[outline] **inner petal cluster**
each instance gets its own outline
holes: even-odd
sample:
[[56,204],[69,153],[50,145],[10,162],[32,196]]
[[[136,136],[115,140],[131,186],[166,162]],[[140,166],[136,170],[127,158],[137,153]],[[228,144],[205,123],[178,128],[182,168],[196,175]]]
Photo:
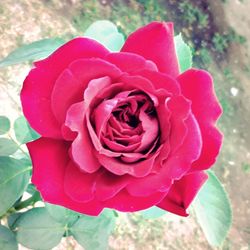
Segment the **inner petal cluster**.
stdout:
[[95,121],[99,118],[95,116],[105,113],[105,110],[110,110],[109,114],[106,119],[102,121],[101,127],[96,128],[96,133],[100,135],[100,140],[103,147],[114,152],[120,153],[117,158],[123,162],[132,163],[145,159],[153,151],[158,147],[157,143],[159,136],[159,127],[157,115],[153,102],[147,94],[138,90],[134,90],[132,91],[124,91],[119,93],[111,100],[105,100],[96,108],[96,112],[93,113],[92,121]]

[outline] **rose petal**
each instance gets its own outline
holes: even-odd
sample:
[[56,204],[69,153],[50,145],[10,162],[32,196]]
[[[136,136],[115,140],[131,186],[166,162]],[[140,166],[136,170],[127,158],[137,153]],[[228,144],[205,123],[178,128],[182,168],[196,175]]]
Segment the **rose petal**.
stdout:
[[201,187],[207,179],[208,177],[206,173],[202,172],[196,172],[187,175],[183,177],[179,180],[175,181],[167,195],[157,206],[165,210],[181,216],[186,216],[188,215],[186,210],[189,206]]
[[[112,80],[116,79],[121,73],[119,69],[113,65],[100,59],[96,58],[89,59],[83,59],[77,60],[70,64],[68,68],[63,71],[56,81],[52,92],[51,101],[52,109],[55,116],[60,123],[63,123],[65,120],[67,109],[74,103],[82,101],[84,97],[84,99],[88,100],[88,104],[99,91],[110,84]],[[78,71],[80,67],[81,71]]]
[[174,38],[173,23],[157,22],[153,22],[141,28],[130,34],[121,50],[123,52],[129,52],[137,54],[142,56],[146,59],[153,61],[157,66],[160,71],[170,75],[175,78],[179,73],[179,69],[178,62],[175,49]]
[[179,95],[180,93],[180,89],[178,81],[177,81],[168,75],[164,74],[160,72],[156,72],[147,70],[139,70],[133,73],[136,74],[137,74],[151,81],[155,89],[165,89],[168,93],[176,95]]
[[[42,196],[45,201],[50,203],[60,205],[84,214],[97,216],[102,211],[103,207],[100,202],[94,200],[89,202],[83,203],[76,202],[71,199],[65,194],[64,189],[64,178],[66,167],[69,161],[68,153],[69,145],[63,141],[46,138],[41,138],[37,140],[27,144],[31,157],[33,165],[33,169],[32,182],[37,188],[40,192]],[[40,157],[45,156],[47,157]]]
[[167,193],[171,186],[173,182],[172,180],[168,178],[164,175],[158,174],[151,174],[142,178],[136,178],[132,179],[126,188],[129,193],[133,196],[147,196],[151,195],[156,192],[163,192]]
[[137,177],[143,177],[149,174],[152,169],[154,166],[155,159],[158,155],[158,152],[155,152],[154,155],[149,158],[142,161],[131,164],[127,164],[120,161],[115,158],[106,156],[106,155],[101,154],[97,154],[97,157],[99,161],[102,165],[104,167],[111,172],[117,175],[121,175],[128,174]]
[[86,202],[91,200],[94,198],[96,179],[97,177],[100,173],[100,171],[90,174],[81,172],[78,166],[76,166],[71,160],[67,166],[65,171],[64,184],[65,193],[72,199],[77,202]]
[[131,178],[130,176],[126,175],[122,176],[118,176],[111,173],[107,171],[103,171],[102,174],[99,175],[96,180],[96,192],[95,194],[97,199],[102,201],[107,200],[113,197],[125,187],[130,182]]
[[85,115],[86,112],[83,101],[72,105],[68,110],[65,125],[69,127],[73,131],[77,132],[78,134],[76,138],[71,145],[71,149],[72,157],[77,164],[82,170],[87,172],[92,173],[96,171],[100,168],[100,164],[96,158],[94,152],[94,148],[92,142],[90,138],[86,124]]
[[55,118],[51,108],[51,94],[56,80],[63,70],[73,61],[79,58],[94,57],[102,58],[109,53],[106,48],[93,40],[85,38],[76,38],[62,46],[47,58],[41,61],[35,63],[36,68],[32,69],[26,78],[21,93],[21,101],[24,114],[33,129],[43,136],[54,138],[62,138],[60,125]]
[[192,164],[192,171],[201,170],[209,168],[215,161],[220,149],[222,141],[222,135],[215,126],[215,124],[222,112],[221,108],[216,97],[213,87],[213,82],[211,77],[206,71],[192,69],[187,71],[178,77],[178,82],[179,80],[181,86],[182,92],[186,97],[192,101],[192,106],[191,104],[192,111],[200,127],[203,145],[201,155],[199,159]]
[[182,177],[191,167],[191,165],[200,155],[202,144],[202,142],[199,127],[193,115],[190,115],[185,121],[185,125],[187,128],[187,133],[183,142],[175,152],[172,152],[171,145],[170,146],[170,152],[168,158],[162,162],[162,167],[159,173],[160,174],[172,179],[178,179]]
[[131,53],[124,52],[121,52],[117,53],[111,53],[107,55],[105,59],[111,63],[114,64],[123,71],[129,73],[140,70],[145,69],[145,70],[158,71],[157,67],[154,62],[153,62],[149,60],[145,60],[145,58],[139,55],[138,55]]
[[104,202],[105,206],[119,211],[126,212],[133,212],[141,210],[146,209],[157,204],[158,203],[166,196],[166,193],[158,192],[153,194],[149,196],[139,197],[135,196],[131,196],[126,190],[123,190],[120,192],[112,198]]

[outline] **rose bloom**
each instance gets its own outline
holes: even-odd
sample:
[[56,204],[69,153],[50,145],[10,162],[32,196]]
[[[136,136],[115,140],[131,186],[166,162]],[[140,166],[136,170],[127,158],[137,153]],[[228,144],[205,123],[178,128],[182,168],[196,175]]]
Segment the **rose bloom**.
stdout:
[[94,40],[82,37],[73,39],[58,49],[46,59],[37,62],[25,80],[21,93],[23,111],[32,128],[40,134],[41,138],[27,144],[33,163],[33,171],[32,180],[46,202],[57,204],[88,215],[98,215],[105,207],[127,212],[142,210],[155,205],[163,209],[182,216],[187,216],[187,208],[207,178],[205,171],[214,163],[221,145],[222,136],[215,126],[216,121],[222,112],[214,92],[212,79],[207,71],[192,69],[180,74],[174,43],[173,23],[153,22],[131,34],[126,41],[120,52],[115,53],[108,51],[105,47]]

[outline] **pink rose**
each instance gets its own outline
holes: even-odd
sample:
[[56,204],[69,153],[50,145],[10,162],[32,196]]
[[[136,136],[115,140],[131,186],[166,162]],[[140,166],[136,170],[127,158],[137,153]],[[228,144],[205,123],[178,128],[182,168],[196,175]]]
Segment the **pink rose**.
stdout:
[[180,75],[174,44],[173,23],[154,22],[137,30],[129,36],[120,52],[112,53],[96,41],[82,37],[71,40],[45,59],[36,63],[25,80],[21,94],[23,111],[30,124],[42,137],[27,145],[33,162],[33,172],[32,181],[40,192],[45,201],[63,206],[88,215],[97,215],[106,207],[129,212],[145,209],[155,205],[161,208],[179,215],[187,216],[186,210],[207,177],[204,170],[210,168],[214,162],[221,146],[222,136],[214,124],[222,112],[215,95],[211,76],[204,70],[190,69]]

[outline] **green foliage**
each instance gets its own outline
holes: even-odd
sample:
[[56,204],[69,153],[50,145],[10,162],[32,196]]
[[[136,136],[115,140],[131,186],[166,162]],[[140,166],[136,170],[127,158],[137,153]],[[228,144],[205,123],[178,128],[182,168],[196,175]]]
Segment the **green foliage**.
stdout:
[[60,223],[62,223],[70,227],[71,226],[72,226],[81,215],[71,210],[65,208],[61,206],[54,205],[47,203],[46,204],[46,208],[51,217],[56,221]]
[[16,223],[16,231],[17,239],[22,245],[32,249],[50,249],[58,245],[62,238],[65,230],[64,226],[56,221],[52,219],[52,218],[45,208],[34,208],[22,214],[18,219]]
[[103,20],[101,21],[97,21],[90,25],[86,31],[84,32],[84,36],[87,37],[91,38],[99,42],[106,47],[111,51],[119,51],[123,45],[124,43],[124,38],[122,34],[118,32],[118,30],[116,26],[111,22],[107,20]]
[[244,44],[246,42],[246,38],[245,37],[238,34],[231,28],[228,32],[224,32],[223,34],[216,32],[212,39],[213,47],[214,45],[214,50],[220,53],[224,53],[232,42],[240,44]]
[[18,48],[9,54],[7,57],[0,61],[0,68],[13,65],[18,64],[29,61],[32,61],[44,58],[48,56],[64,43],[63,39],[58,38],[54,38],[56,39],[45,39],[28,44]]
[[5,134],[9,131],[10,127],[10,119],[9,121],[8,117],[2,116],[0,116],[0,135]]
[[179,4],[180,13],[181,12],[183,13],[182,16],[183,21],[189,23],[187,24],[191,24],[198,23],[196,24],[200,27],[198,28],[205,28],[208,24],[208,18],[209,20],[208,14],[205,13],[201,11],[198,7],[194,6],[188,1],[184,1]]
[[166,211],[159,208],[155,206],[154,206],[150,208],[145,210],[140,211],[140,214],[146,219],[155,219],[160,217],[166,214]]
[[115,218],[114,213],[110,210],[105,210],[97,217],[84,216],[80,217],[78,221],[74,224],[70,230],[71,233],[78,242],[80,244],[84,247],[85,250],[103,250],[107,249],[108,242],[108,238],[114,228],[115,224]]
[[246,173],[250,173],[250,164],[248,163],[243,163],[242,166],[242,170]]
[[13,154],[18,150],[19,146],[13,141],[9,139],[5,138],[0,138],[0,156],[8,156]]
[[0,216],[4,214],[15,202],[23,193],[27,186],[29,181],[30,175],[31,166],[29,166],[25,165],[23,161],[8,157],[0,157],[0,212]]
[[16,239],[14,233],[11,232],[7,227],[0,225],[0,249],[3,250],[18,250],[18,247]]
[[225,191],[222,185],[218,179],[212,171],[208,171],[209,178],[208,180],[199,192],[195,200],[194,205],[195,212],[199,223],[210,245],[215,246],[220,246],[223,242],[230,228],[232,221],[232,213],[229,200]]
[[183,40],[181,35],[180,33],[177,37],[176,35],[174,39],[176,51],[180,67],[180,71],[183,72],[190,68],[191,68],[192,64],[192,55],[191,51],[189,47]]
[[14,124],[14,128],[16,139],[22,144],[24,144],[30,141],[32,141],[39,138],[40,137],[29,125],[27,121],[24,116],[21,116],[15,120]]

